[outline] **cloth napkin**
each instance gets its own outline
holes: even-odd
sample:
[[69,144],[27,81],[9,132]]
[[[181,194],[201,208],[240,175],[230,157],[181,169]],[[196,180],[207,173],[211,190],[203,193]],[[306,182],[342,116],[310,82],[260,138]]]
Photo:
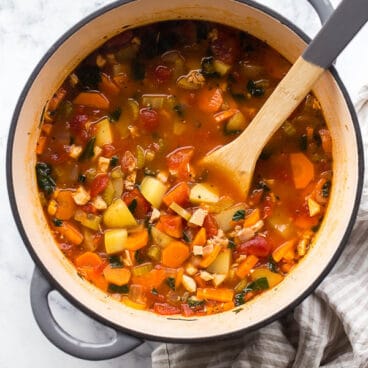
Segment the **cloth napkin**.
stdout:
[[[207,367],[216,368],[259,368],[312,368],[316,367],[331,368],[359,368],[368,367],[368,189],[368,182],[366,174],[363,196],[358,218],[346,248],[334,268],[315,291],[291,312],[283,318],[256,331],[237,338],[223,341],[197,344],[161,344],[152,353],[152,368],[203,368]],[[368,153],[368,86],[362,89],[356,106],[365,143],[365,152]]]

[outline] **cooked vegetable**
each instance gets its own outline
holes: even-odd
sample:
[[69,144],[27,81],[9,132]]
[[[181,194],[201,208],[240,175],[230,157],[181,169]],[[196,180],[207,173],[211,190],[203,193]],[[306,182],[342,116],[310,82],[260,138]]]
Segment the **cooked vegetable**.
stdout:
[[142,181],[141,183],[140,190],[142,194],[148,202],[150,202],[155,208],[159,208],[161,204],[164,195],[167,189],[165,185],[159,180],[155,178],[150,176],[146,176]]
[[46,194],[50,194],[55,190],[56,186],[56,185],[55,181],[51,175],[52,169],[51,171],[51,166],[43,162],[38,162],[36,165],[37,182],[40,189],[41,190]]
[[125,229],[113,229],[105,231],[104,238],[104,243],[106,251],[109,254],[115,254],[121,252],[125,249],[125,245],[127,241],[128,235],[127,230]]
[[104,224],[108,227],[112,228],[117,227],[128,227],[135,226],[137,223],[135,219],[124,202],[120,199],[115,199],[112,203],[105,211],[103,217]]
[[199,183],[192,187],[190,191],[189,199],[192,203],[196,204],[205,203],[216,203],[219,201],[219,197],[217,189],[209,184],[205,184]]
[[290,155],[290,162],[293,175],[294,184],[297,189],[303,189],[313,180],[314,176],[314,166],[306,156],[302,153],[294,153]]
[[176,268],[182,265],[187,258],[190,256],[189,247],[183,243],[179,241],[173,241],[162,250],[162,261],[161,259],[162,264],[168,267]]
[[110,283],[115,285],[120,286],[128,284],[129,281],[131,276],[131,272],[126,268],[113,268],[109,265],[108,265],[104,268],[103,272],[105,279]]

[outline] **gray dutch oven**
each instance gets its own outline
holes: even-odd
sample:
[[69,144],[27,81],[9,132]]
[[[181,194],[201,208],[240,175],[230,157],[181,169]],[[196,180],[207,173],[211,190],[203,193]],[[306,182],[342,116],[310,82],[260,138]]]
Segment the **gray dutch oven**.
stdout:
[[[7,157],[7,170],[8,190],[14,217],[24,242],[36,265],[31,286],[31,304],[36,321],[47,338],[63,351],[80,358],[95,360],[112,358],[127,352],[141,344],[143,339],[171,342],[188,343],[224,339],[255,330],[275,320],[294,307],[313,291],[330,270],[341,253],[351,231],[357,211],[362,188],[363,172],[363,154],[360,132],[356,116],[349,97],[334,68],[329,68],[312,90],[320,102],[333,139],[334,175],[329,207],[325,218],[308,255],[281,284],[246,304],[240,313],[228,312],[196,318],[170,318],[149,312],[132,309],[114,300],[78,276],[74,267],[59,250],[50,232],[39,200],[34,167],[36,162],[35,148],[40,131],[39,121],[45,104],[67,76],[83,58],[111,37],[123,30],[158,21],[177,19],[202,19],[226,24],[245,31],[266,42],[291,62],[295,61],[302,52],[309,40],[307,36],[283,17],[251,0],[163,0],[159,1],[139,0],[134,1],[120,0],[94,13],[79,23],[58,40],[36,67],[20,96],[13,118],[9,135]],[[92,344],[78,340],[63,330],[54,319],[50,311],[47,296],[55,288],[77,307],[92,317],[117,331],[116,338],[103,344]],[[331,11],[331,5],[325,0],[310,0],[324,20]]]

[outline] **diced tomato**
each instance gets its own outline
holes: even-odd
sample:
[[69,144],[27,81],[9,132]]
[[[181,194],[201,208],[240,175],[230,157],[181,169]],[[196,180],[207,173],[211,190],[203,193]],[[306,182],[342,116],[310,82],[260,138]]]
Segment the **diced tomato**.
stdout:
[[206,230],[207,239],[208,238],[210,238],[218,234],[218,225],[215,218],[210,214],[208,214],[205,218],[203,225],[203,226]]
[[167,155],[166,158],[168,168],[171,174],[177,177],[182,180],[188,180],[190,176],[190,165],[189,163],[194,153],[194,147],[190,146],[182,147],[175,150]]
[[141,193],[138,188],[135,188],[131,191],[124,192],[122,199],[127,204],[125,205],[130,206],[134,200],[136,201],[136,205],[134,211],[132,211],[134,216],[139,219],[144,219],[147,214],[150,211],[151,207],[150,203],[145,199]]
[[240,254],[253,255],[257,257],[266,257],[271,253],[272,249],[272,245],[268,243],[268,242],[265,237],[260,236],[256,236],[256,237],[245,242],[237,246],[237,250]]
[[180,314],[181,310],[180,308],[173,306],[167,303],[155,303],[154,306],[154,311],[159,314],[164,315],[169,315]]
[[84,212],[93,214],[97,214],[98,212],[98,211],[92,203],[88,203],[80,207]]
[[162,84],[170,80],[172,74],[172,70],[168,67],[164,65],[158,65],[155,69],[154,71],[154,75],[158,83]]
[[159,117],[158,112],[151,108],[142,108],[139,113],[141,121],[142,121],[144,127],[147,131],[151,132],[155,130],[159,127]]
[[96,176],[92,182],[90,188],[90,194],[92,198],[104,191],[108,184],[109,178],[107,174],[100,174]]
[[126,151],[125,151],[123,156],[121,160],[121,167],[123,172],[125,173],[129,173],[133,171],[136,167],[136,159],[134,155],[128,150]]
[[239,38],[233,33],[219,28],[217,38],[211,42],[211,50],[215,58],[220,60],[228,65],[232,65],[236,60],[239,55],[240,47]]
[[187,317],[191,316],[195,314],[193,310],[190,308],[188,304],[184,303],[182,305],[181,303],[182,313],[183,315]]
[[104,157],[111,158],[116,152],[116,147],[111,144],[106,144],[102,146],[102,154]]
[[86,124],[89,119],[88,115],[82,113],[82,114],[76,113],[78,114],[74,115],[70,121],[70,131],[77,137],[75,138],[79,138],[80,142],[83,143],[87,142],[88,138],[88,133],[86,129]]

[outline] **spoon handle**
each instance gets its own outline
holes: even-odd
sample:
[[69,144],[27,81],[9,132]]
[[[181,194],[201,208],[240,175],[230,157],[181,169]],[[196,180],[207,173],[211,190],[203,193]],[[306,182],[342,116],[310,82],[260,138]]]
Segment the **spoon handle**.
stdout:
[[360,29],[368,20],[368,0],[343,0],[304,52],[302,56],[307,61],[326,69],[331,65],[336,58]]

